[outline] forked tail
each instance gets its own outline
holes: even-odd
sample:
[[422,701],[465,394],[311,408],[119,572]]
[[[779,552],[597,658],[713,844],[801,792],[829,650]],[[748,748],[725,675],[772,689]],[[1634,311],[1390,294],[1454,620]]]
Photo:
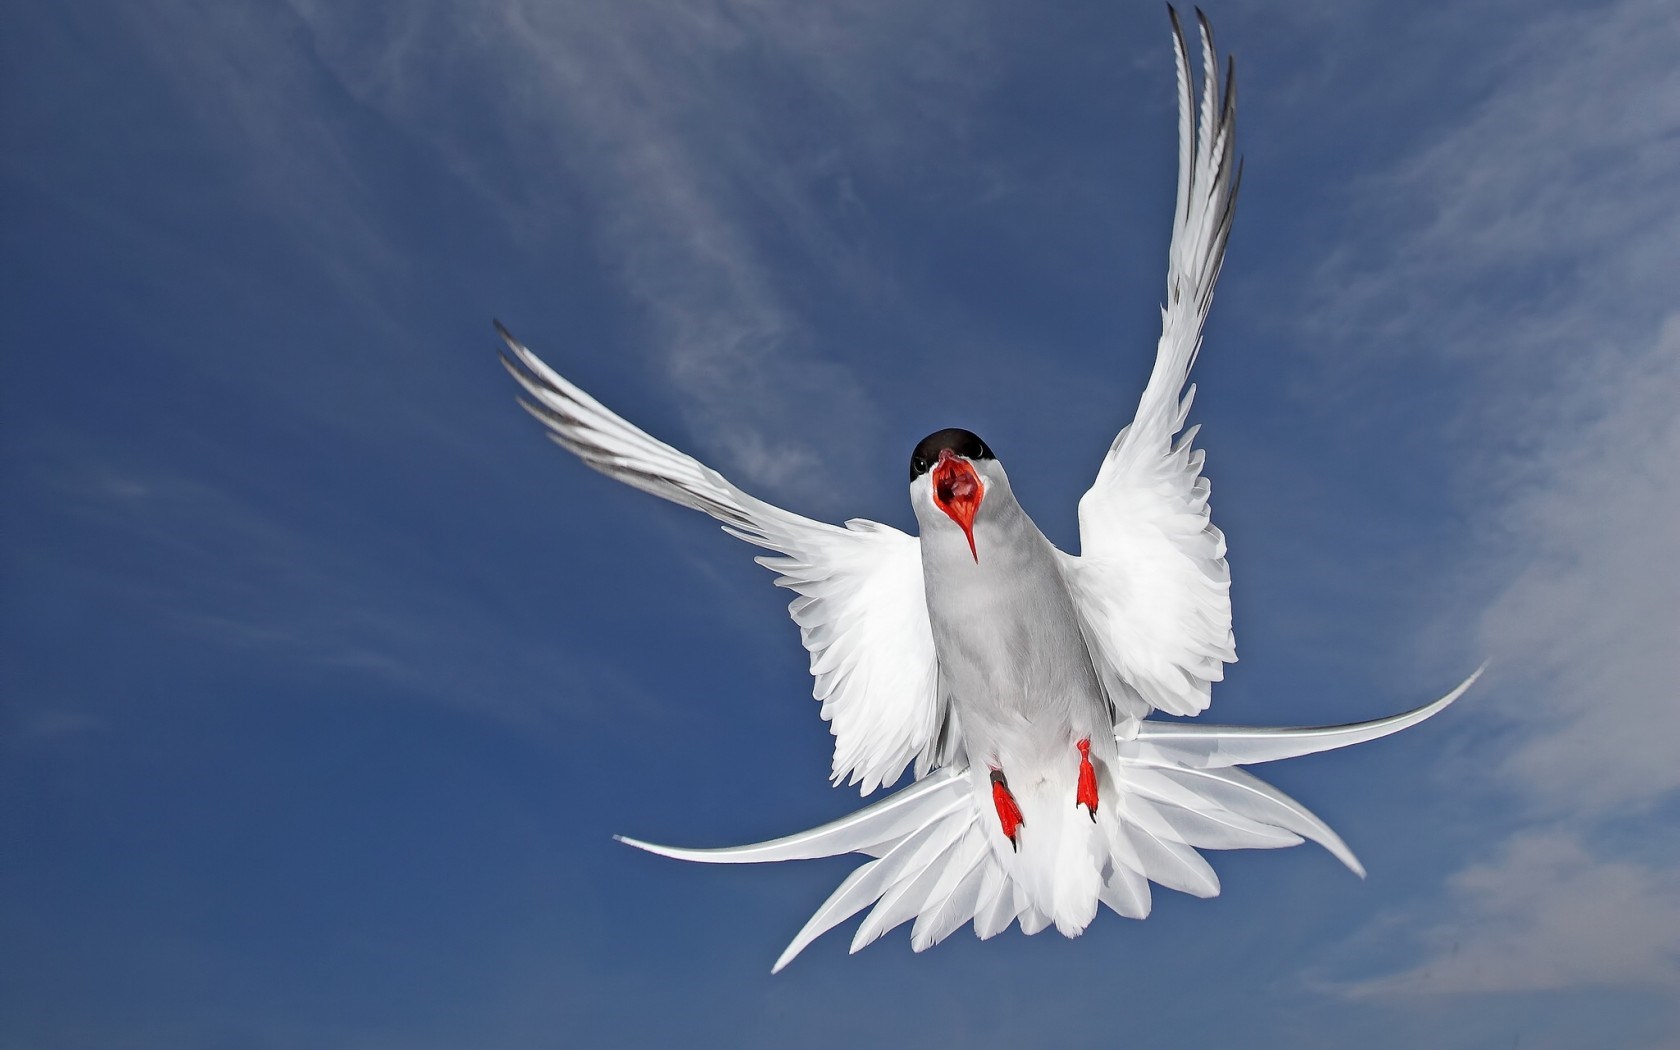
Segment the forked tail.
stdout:
[[[1266,728],[1143,721],[1134,740],[1122,740],[1112,778],[1121,793],[1114,806],[1119,819],[1103,823],[1106,856],[1098,899],[1120,915],[1143,919],[1151,909],[1150,882],[1203,897],[1217,895],[1220,883],[1198,849],[1277,848],[1315,840],[1363,878],[1364,869],[1338,835],[1297,801],[1238,767],[1345,747],[1386,736],[1426,720],[1458,699],[1482,673],[1480,668],[1450,693],[1425,706],[1388,718],[1334,727]],[[619,836],[624,843],[671,858],[710,863],[752,863],[821,858],[855,852],[875,858],[855,869],[801,929],[772,968],[777,972],[820,935],[873,904],[852,940],[853,952],[912,918],[912,947],[918,953],[970,922],[983,940],[1019,921],[1024,934],[1035,934],[1052,922],[1009,871],[986,836],[995,817],[978,804],[967,770],[944,768],[874,804],[820,827],[766,842],[730,848],[689,849],[657,845]]]

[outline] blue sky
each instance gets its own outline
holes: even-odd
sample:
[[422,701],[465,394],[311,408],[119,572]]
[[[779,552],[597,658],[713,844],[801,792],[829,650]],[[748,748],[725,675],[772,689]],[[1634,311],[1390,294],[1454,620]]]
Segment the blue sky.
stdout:
[[923,1043],[1444,1047],[1680,1044],[1680,702],[1680,422],[1680,210],[1680,16],[1669,2],[1223,5],[1208,11],[1239,72],[1244,190],[1197,380],[1216,520],[1230,537],[1238,654],[1209,717],[1275,725],[1359,720],[1416,705],[1493,657],[1485,682],[1440,718],[1394,739],[1265,771],[1338,828],[1372,873],[1361,883],[1320,850],[1214,855],[1225,893],[1206,902],[1163,892],[1145,923],[1104,916],[1080,939],[956,936],[918,957],[901,931],[854,958],[831,935],[773,979],[768,965],[852,861],[711,870],[632,852],[610,834],[707,846],[803,829],[858,804],[826,783],[829,748],[782,591],[710,522],[595,476],[543,440],[496,362],[492,316],[609,405],[771,499],[813,515],[911,524],[902,463],[922,434],[952,424],[982,432],[1051,538],[1073,544],[1075,501],[1134,404],[1153,351],[1174,173],[1171,55],[1159,5],[889,2],[257,4],[23,0],[7,6],[0,47],[0,1048],[386,1048]]

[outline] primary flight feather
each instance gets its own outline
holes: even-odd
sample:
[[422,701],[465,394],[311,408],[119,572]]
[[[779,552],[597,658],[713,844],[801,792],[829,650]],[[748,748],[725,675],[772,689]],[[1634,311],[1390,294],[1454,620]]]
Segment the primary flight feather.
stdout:
[[756,500],[707,466],[636,428],[550,368],[500,326],[507,369],[525,390],[521,403],[546,426],[550,437],[597,471],[718,519],[729,533],[771,552],[756,559],[798,596],[788,606],[809,656],[815,696],[834,737],[833,777],[870,793],[912,769],[915,783],[840,820],[774,841],[725,849],[681,849],[622,839],[657,854],[710,863],[769,862],[856,853],[868,856],[806,924],[774,965],[778,970],[823,932],[868,908],[851,948],[853,952],[906,921],[918,952],[969,922],[983,939],[1017,923],[1029,935],[1053,924],[1068,937],[1082,932],[1102,905],[1133,919],[1149,914],[1151,882],[1202,897],[1218,893],[1218,877],[1197,850],[1290,846],[1310,838],[1363,875],[1346,843],[1299,803],[1238,767],[1372,740],[1423,721],[1462,695],[1476,675],[1434,703],[1391,718],[1341,727],[1249,728],[1151,720],[1150,714],[1199,715],[1235,655],[1224,535],[1211,523],[1202,455],[1185,426],[1195,388],[1187,384],[1224,256],[1241,172],[1234,158],[1236,94],[1229,62],[1221,85],[1211,31],[1198,12],[1202,70],[1199,98],[1181,25],[1172,17],[1179,108],[1179,173],[1157,359],[1132,422],[1117,435],[1079,506],[1080,554],[1070,556],[1049,542],[1016,500],[1002,465],[983,439],[963,429],[938,430],[911,452],[909,492],[920,535],[857,518],[837,528]]

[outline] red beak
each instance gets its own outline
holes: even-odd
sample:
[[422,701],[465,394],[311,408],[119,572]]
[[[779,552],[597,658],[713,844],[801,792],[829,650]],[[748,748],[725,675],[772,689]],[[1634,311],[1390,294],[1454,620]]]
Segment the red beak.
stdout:
[[984,491],[980,479],[971,464],[946,449],[941,451],[938,462],[933,469],[931,477],[934,503],[963,529],[976,564],[978,560],[972,529],[974,519],[983,497]]

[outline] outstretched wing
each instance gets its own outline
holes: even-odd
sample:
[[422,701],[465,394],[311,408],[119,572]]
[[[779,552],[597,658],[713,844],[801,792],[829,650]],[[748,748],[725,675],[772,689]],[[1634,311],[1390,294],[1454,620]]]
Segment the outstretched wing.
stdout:
[[939,749],[947,710],[939,694],[936,659],[925,601],[919,540],[891,527],[857,518],[842,528],[785,511],[746,494],[714,470],[633,426],[548,367],[497,323],[511,356],[503,355],[504,364],[530,397],[519,402],[548,428],[550,437],[596,470],[654,495],[709,514],[733,535],[778,554],[755,559],[779,575],[775,582],[800,594],[788,607],[810,656],[816,698],[835,738],[832,779],[860,785],[864,795],[896,780],[913,760],[919,777],[931,767]]
[[1187,48],[1176,14],[1173,18],[1179,92],[1179,174],[1162,329],[1155,364],[1133,422],[1119,433],[1103,461],[1096,482],[1079,502],[1081,557],[1064,559],[1063,568],[1082,615],[1088,642],[1114,702],[1123,714],[1141,717],[1149,706],[1176,715],[1194,715],[1208,707],[1211,683],[1223,678],[1223,665],[1235,659],[1224,536],[1209,520],[1209,482],[1201,476],[1203,453],[1192,448],[1196,427],[1182,432],[1195,390],[1184,386],[1195,359],[1228,238],[1241,171],[1233,162],[1235,87],[1229,62],[1221,95],[1211,32],[1205,18],[1198,17],[1204,65],[1199,115]]

